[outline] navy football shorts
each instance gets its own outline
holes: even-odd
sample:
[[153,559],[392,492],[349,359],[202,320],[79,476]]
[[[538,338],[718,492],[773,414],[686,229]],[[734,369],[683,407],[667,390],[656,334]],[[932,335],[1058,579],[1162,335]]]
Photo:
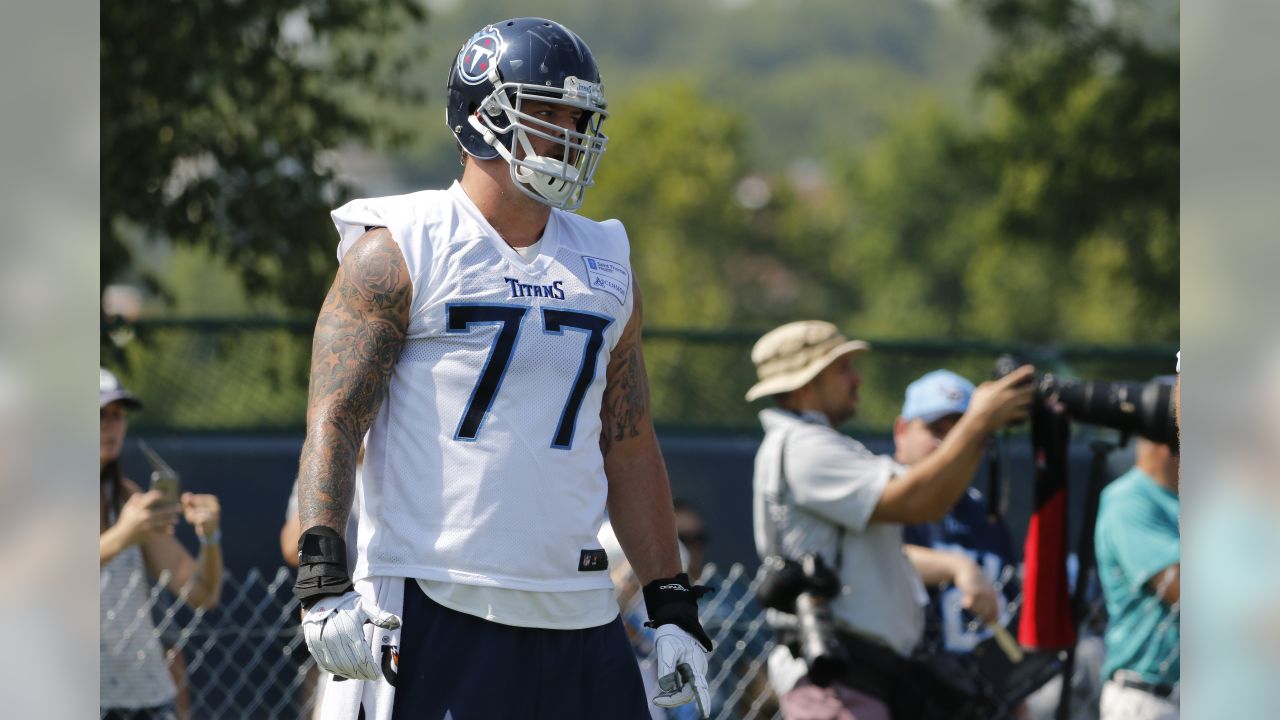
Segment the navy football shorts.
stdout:
[[620,618],[602,626],[577,630],[555,630],[506,626],[447,608],[425,596],[415,579],[406,579],[394,703],[393,720],[539,720],[649,720],[650,714],[638,665]]

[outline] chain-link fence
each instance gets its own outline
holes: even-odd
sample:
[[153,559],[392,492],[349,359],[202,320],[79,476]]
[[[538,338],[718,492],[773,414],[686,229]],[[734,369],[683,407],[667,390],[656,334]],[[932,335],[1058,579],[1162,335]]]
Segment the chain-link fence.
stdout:
[[[113,705],[121,698],[165,698],[164,706],[175,700],[181,718],[287,718],[307,716],[313,663],[307,655],[299,630],[297,601],[292,595],[293,574],[283,566],[273,576],[264,575],[255,569],[240,577],[225,573],[220,604],[212,610],[191,610],[181,598],[166,591],[167,576],[154,582],[136,569],[123,583],[114,582],[106,570],[102,574],[101,678],[103,701]],[[168,671],[172,681],[152,679],[160,688],[144,686],[157,664]],[[139,642],[132,634],[150,634],[154,642]],[[141,604],[136,599],[139,584],[146,588]]]
[[[253,570],[240,577],[228,572],[224,577],[221,603],[214,610],[192,610],[165,588],[167,577],[154,581],[136,570],[123,582],[115,583],[103,572],[102,684],[113,685],[114,697],[155,697],[157,688],[140,686],[148,664],[168,668],[177,695],[178,717],[193,720],[220,718],[311,718],[318,689],[323,683],[300,633],[298,603],[292,594],[293,571],[282,567],[272,576]],[[738,564],[722,575],[710,566],[705,578],[720,590],[702,603],[702,618],[717,647],[709,659],[710,684],[715,693],[714,717],[725,720],[775,717],[778,708],[766,681],[765,660],[771,642],[763,614],[753,600],[755,580]],[[636,623],[635,645],[642,672],[653,671],[647,635]],[[637,592],[622,599],[625,617],[644,610]],[[136,684],[120,688],[114,675]],[[130,601],[140,593],[144,599],[139,605]]]
[[[191,432],[225,431],[256,432],[300,431],[304,423],[311,337],[315,321],[271,318],[207,319],[156,318],[131,324],[113,324],[103,327],[102,363],[119,374],[126,385],[148,402],[147,411],[136,418],[135,428],[142,431]],[[1173,346],[1114,347],[1037,345],[982,342],[882,340],[871,338],[874,350],[857,361],[864,377],[856,429],[877,432],[888,431],[902,403],[902,393],[908,383],[929,371],[943,366],[977,381],[991,376],[997,355],[1011,351],[1036,363],[1040,369],[1090,378],[1145,380],[1172,370]],[[759,431],[755,406],[744,401],[743,394],[756,381],[749,350],[763,330],[689,330],[646,329],[644,342],[655,423],[662,429]]]
[[[253,570],[242,576],[226,574],[220,606],[210,611],[194,611],[164,589],[167,577],[155,583],[139,570],[120,583],[103,576],[102,683],[106,686],[121,678],[138,678],[140,668],[158,663],[174,678],[179,719],[194,720],[221,718],[311,718],[321,680],[300,633],[298,604],[291,592],[293,574],[287,567],[269,575]],[[767,662],[774,640],[754,595],[763,575],[752,575],[737,563],[723,572],[708,564],[700,581],[718,589],[701,603],[701,619],[716,646],[709,658],[709,685],[713,695],[711,716],[719,720],[762,720],[781,717],[778,700],[768,682]],[[1098,632],[1106,625],[1100,597],[1094,597],[1083,625],[1088,641],[1081,644],[1073,685],[1073,718],[1096,718],[1101,682]],[[628,625],[642,673],[654,673],[650,635],[640,625],[644,613],[638,583],[624,579],[617,583],[623,619]],[[1027,699],[1023,717],[1036,720],[1053,718],[1059,694],[1051,685]],[[113,687],[115,696],[154,696],[156,687]],[[1020,594],[1009,603],[1015,611],[1022,601]],[[1176,630],[1176,608],[1171,623],[1164,631]],[[128,598],[146,598],[136,605]],[[669,717],[684,718],[677,710]]]

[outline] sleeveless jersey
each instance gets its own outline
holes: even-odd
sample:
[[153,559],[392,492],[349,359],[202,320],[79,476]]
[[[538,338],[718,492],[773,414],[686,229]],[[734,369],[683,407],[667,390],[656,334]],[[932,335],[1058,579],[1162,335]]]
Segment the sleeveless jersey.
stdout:
[[553,209],[538,258],[526,263],[492,228],[456,182],[449,190],[353,201],[332,213],[341,237],[339,259],[369,227],[386,226],[403,253],[413,285],[407,340],[369,435],[363,477],[356,487],[361,509],[355,578],[385,575],[539,592],[574,591],[612,587],[596,536],[604,516],[607,486],[599,444],[601,403],[608,360],[631,314],[633,299],[628,241],[619,221],[598,223]]

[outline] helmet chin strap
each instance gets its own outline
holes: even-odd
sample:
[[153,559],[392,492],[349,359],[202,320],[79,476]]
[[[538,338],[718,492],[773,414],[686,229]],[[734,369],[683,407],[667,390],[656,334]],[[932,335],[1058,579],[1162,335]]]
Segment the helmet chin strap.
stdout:
[[512,123],[511,129],[524,151],[524,159],[515,160],[512,152],[498,138],[496,134],[475,115],[468,118],[470,125],[479,132],[485,141],[495,149],[511,168],[511,175],[514,180],[528,187],[533,193],[559,208],[564,206],[577,188],[576,182],[579,175],[577,168],[562,161],[539,155],[534,150],[527,136],[516,123]]
[[578,175],[577,169],[561,161],[536,155],[524,159],[523,164],[512,165],[513,176],[518,181],[530,187],[535,191],[558,205],[563,205],[577,188],[576,182]]

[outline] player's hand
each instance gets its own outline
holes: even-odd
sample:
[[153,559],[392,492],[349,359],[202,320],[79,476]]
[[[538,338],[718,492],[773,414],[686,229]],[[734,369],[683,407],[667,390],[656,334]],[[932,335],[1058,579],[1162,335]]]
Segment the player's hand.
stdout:
[[213,494],[196,494],[187,492],[181,495],[181,505],[185,520],[194,527],[197,533],[202,536],[207,537],[214,535],[218,531],[220,516],[220,505],[218,499]]
[[302,622],[305,641],[312,656],[320,668],[341,677],[363,680],[378,680],[381,671],[374,659],[370,643],[365,637],[364,626],[367,622],[383,629],[397,629],[402,620],[394,614],[380,610],[354,590],[341,595],[322,598],[305,613]]
[[987,431],[993,431],[1011,423],[1027,419],[1034,396],[1033,384],[1035,368],[1030,365],[1023,365],[1002,378],[982,383],[973,392],[966,415],[971,413],[983,419]]
[[178,506],[165,500],[165,494],[158,490],[150,490],[146,492],[134,492],[122,506],[116,523],[131,545],[143,543],[154,535],[171,534],[178,520]]
[[701,718],[709,718],[710,700],[707,678],[707,662],[705,648],[688,633],[674,624],[663,624],[656,629],[654,640],[659,692],[653,699],[653,703],[661,707],[668,708],[695,701]]
[[961,593],[961,606],[983,621],[984,626],[994,623],[999,619],[999,602],[996,591],[986,575],[977,564],[966,558],[964,564],[954,577],[953,583]]

